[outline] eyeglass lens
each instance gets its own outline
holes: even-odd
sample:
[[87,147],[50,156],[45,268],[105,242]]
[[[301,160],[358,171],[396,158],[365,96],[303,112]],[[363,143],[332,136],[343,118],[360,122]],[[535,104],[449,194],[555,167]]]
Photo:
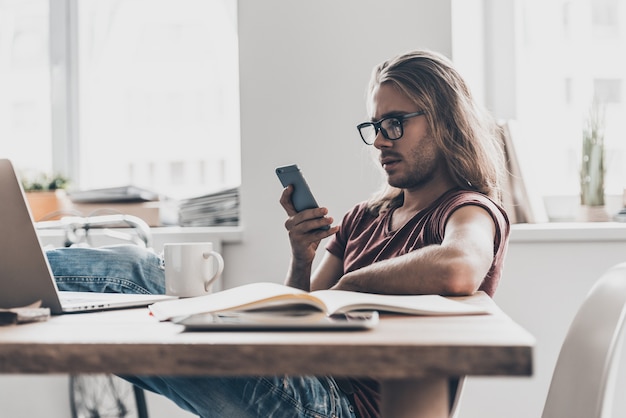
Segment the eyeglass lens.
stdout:
[[365,142],[370,145],[374,143],[378,130],[376,125],[379,125],[381,132],[386,139],[395,140],[401,138],[403,134],[402,121],[397,118],[390,118],[382,120],[379,124],[369,123],[365,123],[359,126],[359,129],[362,137]]

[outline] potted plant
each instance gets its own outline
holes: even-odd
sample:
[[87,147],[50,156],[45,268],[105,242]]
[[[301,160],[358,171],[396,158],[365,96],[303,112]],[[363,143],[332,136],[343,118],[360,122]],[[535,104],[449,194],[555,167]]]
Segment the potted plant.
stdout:
[[605,191],[604,187],[605,165],[604,130],[604,114],[597,101],[594,101],[584,125],[583,129],[582,156],[580,176],[580,190],[581,220],[594,221],[609,221],[609,216],[605,209]]
[[65,191],[69,183],[68,179],[64,176],[60,175],[54,175],[38,174],[29,178],[23,178],[22,184],[34,221],[53,220],[60,218],[61,211],[67,208],[67,197]]

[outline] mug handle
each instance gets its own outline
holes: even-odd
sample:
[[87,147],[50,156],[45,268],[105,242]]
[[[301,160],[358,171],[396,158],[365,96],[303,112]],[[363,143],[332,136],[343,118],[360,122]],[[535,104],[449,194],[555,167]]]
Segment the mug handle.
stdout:
[[215,258],[218,264],[216,271],[209,277],[205,277],[205,291],[209,291],[212,284],[219,276],[223,271],[224,266],[224,262],[222,256],[218,253],[214,251],[208,252],[203,252],[203,258],[208,261],[211,257]]

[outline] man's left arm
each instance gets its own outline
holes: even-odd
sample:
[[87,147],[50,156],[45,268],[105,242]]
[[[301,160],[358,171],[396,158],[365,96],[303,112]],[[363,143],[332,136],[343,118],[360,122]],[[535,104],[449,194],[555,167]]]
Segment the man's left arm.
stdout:
[[338,289],[375,293],[398,294],[423,294],[466,295],[474,293],[479,287],[492,265],[494,254],[495,224],[489,213],[481,207],[469,205],[455,210],[446,223],[444,239],[441,244],[428,246],[394,258],[377,262],[344,275],[333,288]]

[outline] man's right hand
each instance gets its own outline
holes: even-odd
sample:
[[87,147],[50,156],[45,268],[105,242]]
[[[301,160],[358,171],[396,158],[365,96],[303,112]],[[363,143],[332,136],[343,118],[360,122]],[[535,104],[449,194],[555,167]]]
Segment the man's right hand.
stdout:
[[333,218],[328,216],[328,211],[325,207],[304,210],[300,212],[296,211],[292,203],[291,197],[293,192],[293,186],[290,185],[283,190],[280,200],[280,203],[287,213],[288,217],[285,223],[285,227],[289,233],[289,237],[292,250],[293,261],[297,264],[304,263],[312,263],[317,249],[321,240],[334,234],[339,230],[339,226],[331,227],[327,230],[319,229],[325,226],[330,226],[333,222]]

